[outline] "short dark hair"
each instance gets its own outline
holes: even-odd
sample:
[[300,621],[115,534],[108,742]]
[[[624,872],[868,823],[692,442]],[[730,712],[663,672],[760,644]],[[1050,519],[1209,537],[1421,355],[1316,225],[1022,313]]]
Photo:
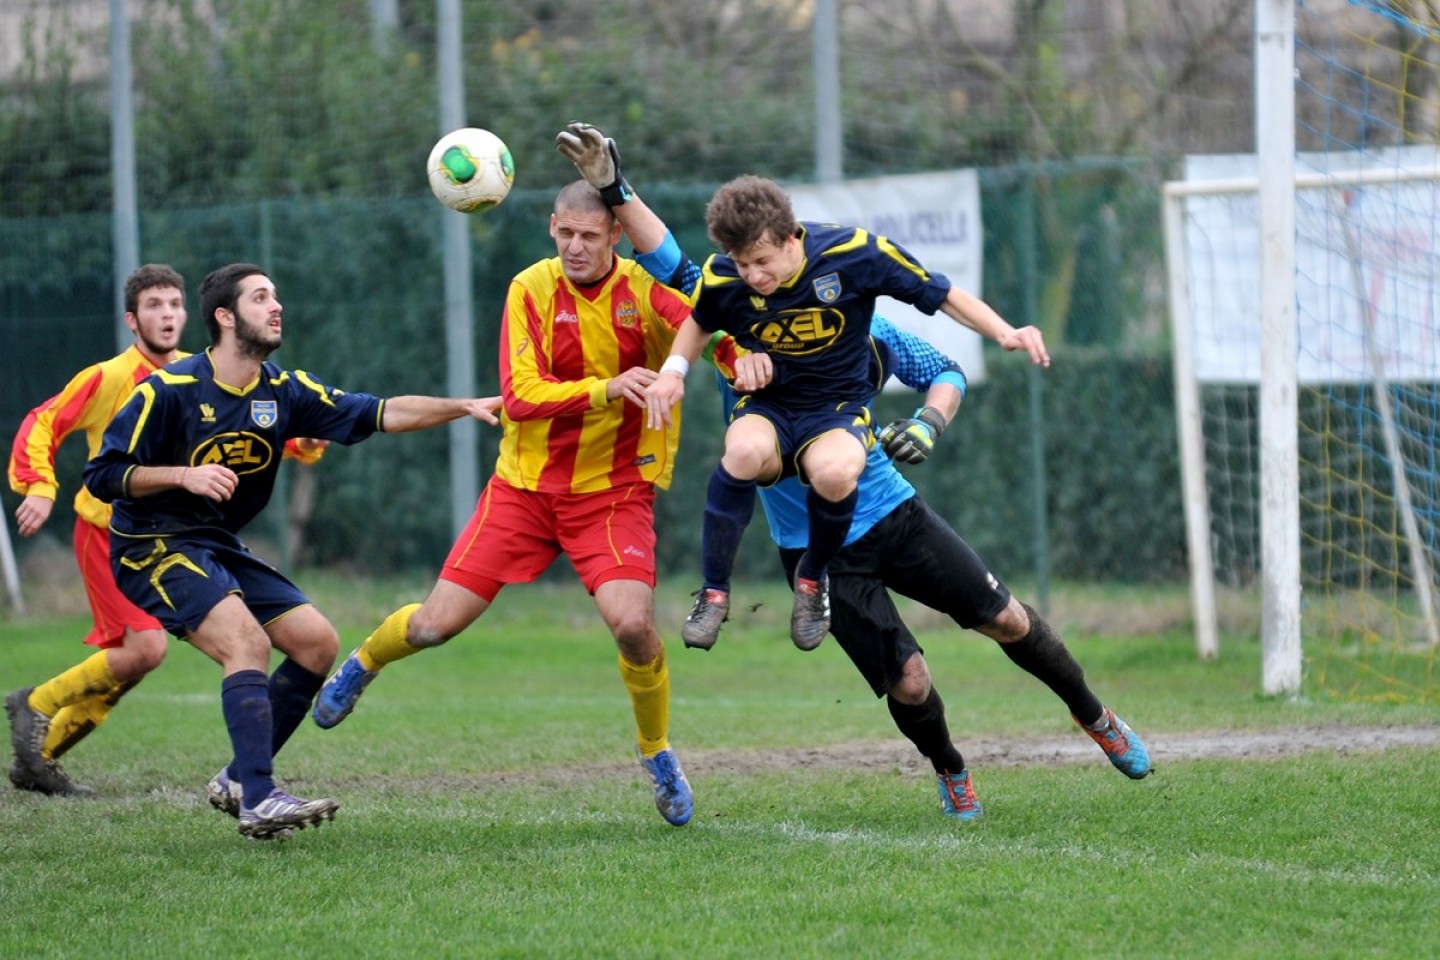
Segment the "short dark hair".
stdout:
[[223,308],[234,312],[238,301],[240,280],[253,275],[269,276],[263,268],[253,263],[238,262],[224,266],[213,271],[204,278],[200,289],[202,318],[212,346],[218,345],[220,337],[220,327],[215,315],[217,309]]
[[554,203],[553,212],[558,213],[562,210],[572,210],[583,213],[590,213],[602,211],[614,215],[601,199],[599,190],[583,180],[577,180],[565,186],[557,195]]
[[781,243],[797,233],[798,225],[790,198],[778,184],[771,180],[753,175],[744,175],[727,182],[716,191],[706,208],[706,222],[709,239],[721,251],[728,254],[745,250],[764,240],[768,234],[772,242]]
[[149,263],[143,265],[130,274],[125,283],[124,292],[124,308],[126,313],[133,314],[137,312],[140,293],[153,288],[173,287],[181,291],[183,296],[185,289],[185,281],[181,274],[167,264]]

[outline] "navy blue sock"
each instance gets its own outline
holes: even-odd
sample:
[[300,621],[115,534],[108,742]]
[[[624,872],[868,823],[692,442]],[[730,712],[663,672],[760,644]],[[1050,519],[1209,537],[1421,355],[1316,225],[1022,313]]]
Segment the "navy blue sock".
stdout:
[[252,808],[265,799],[274,789],[271,743],[272,737],[272,716],[267,677],[261,670],[243,670],[224,678],[221,688],[222,708],[234,752],[232,767],[244,790],[244,805]]
[[272,674],[269,681],[269,692],[272,714],[272,757],[278,753],[308,714],[314,699],[326,679],[325,675],[315,673],[303,667],[287,657]]
[[797,566],[796,576],[816,581],[824,574],[829,562],[842,548],[850,527],[858,497],[858,487],[838,502],[827,501],[812,488],[807,491],[807,507],[809,523],[808,547]]
[[735,478],[718,464],[708,484],[702,531],[702,572],[705,589],[730,590],[730,577],[743,534],[753,514],[757,484],[755,480],[743,481]]

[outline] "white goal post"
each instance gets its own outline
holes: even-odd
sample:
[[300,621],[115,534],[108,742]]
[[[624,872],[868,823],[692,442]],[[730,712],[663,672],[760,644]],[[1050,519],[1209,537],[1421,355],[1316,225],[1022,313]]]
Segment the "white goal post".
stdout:
[[[1417,635],[1431,647],[1440,646],[1440,613],[1435,588],[1434,461],[1425,462],[1435,434],[1434,399],[1440,377],[1440,242],[1434,216],[1440,205],[1440,158],[1434,151],[1396,152],[1387,156],[1305,156],[1302,161],[1327,172],[1294,175],[1296,221],[1291,240],[1299,291],[1288,321],[1296,327],[1290,360],[1296,383],[1310,391],[1347,390],[1364,402],[1348,413],[1373,425],[1374,443],[1349,460],[1333,454],[1328,436],[1311,441],[1321,452],[1306,452],[1306,487],[1364,484],[1393,507],[1394,544],[1381,544],[1394,569],[1384,573],[1411,596]],[[1246,391],[1244,405],[1264,402],[1253,398],[1265,387],[1258,303],[1260,176],[1176,181],[1164,187],[1164,223],[1174,355],[1176,401],[1197,650],[1203,658],[1217,655],[1215,527],[1202,388],[1215,385]],[[1272,671],[1300,676],[1299,646],[1284,664],[1266,663],[1265,693],[1295,692]],[[1263,495],[1265,456],[1250,448],[1241,455],[1261,476],[1237,485],[1243,495]],[[1302,538],[1298,510],[1290,529],[1262,531],[1291,548],[1298,568]],[[1303,579],[1318,589],[1344,577],[1311,569]],[[1406,387],[1416,387],[1422,402],[1396,409],[1395,397]],[[1311,503],[1308,514],[1342,513],[1343,504]],[[1321,518],[1313,525],[1342,527],[1351,517]],[[1245,424],[1243,443],[1253,442],[1253,423]],[[1304,425],[1298,416],[1285,429],[1298,433]],[[1424,483],[1417,504],[1412,475]],[[1385,463],[1384,476],[1372,476],[1378,462]],[[1316,482],[1317,470],[1331,475]],[[1265,603],[1264,617],[1276,615]]]

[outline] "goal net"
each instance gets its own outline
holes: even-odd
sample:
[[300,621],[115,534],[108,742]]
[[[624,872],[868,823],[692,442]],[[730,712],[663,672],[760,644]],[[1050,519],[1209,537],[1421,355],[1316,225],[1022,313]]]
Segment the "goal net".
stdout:
[[[1304,690],[1313,696],[1440,701],[1440,371],[1440,151],[1435,146],[1440,97],[1440,27],[1431,19],[1406,18],[1406,4],[1353,3],[1342,16],[1297,25],[1296,67],[1295,316],[1298,334],[1299,531]],[[1253,636],[1260,632],[1261,504],[1258,397],[1261,367],[1258,166],[1255,156],[1190,157],[1183,182],[1167,185],[1165,204],[1177,385],[1198,645],[1203,655],[1214,655],[1221,631]]]

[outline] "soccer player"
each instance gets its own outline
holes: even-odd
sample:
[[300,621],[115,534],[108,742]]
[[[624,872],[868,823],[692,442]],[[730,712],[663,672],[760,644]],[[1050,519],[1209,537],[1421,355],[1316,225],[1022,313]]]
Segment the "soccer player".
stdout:
[[[211,347],[152,374],[139,384],[105,431],[100,452],[85,466],[84,483],[98,499],[114,503],[110,526],[112,570],[123,595],[222,666],[221,703],[234,757],[207,786],[213,806],[238,816],[240,833],[255,839],[272,839],[332,818],[339,804],[330,797],[303,801],[275,785],[273,758],[303,719],[339,649],[336,630],[291,581],[249,551],[238,534],[269,502],[285,441],[296,436],[353,444],[379,431],[398,433],[430,428],[468,415],[497,423],[485,400],[411,396],[388,398],[340,391],[302,370],[286,371],[266,359],[282,342],[282,308],[272,281],[258,265],[236,262],[211,272],[201,286],[201,310]],[[21,710],[15,731],[37,753],[48,726],[42,713]],[[272,648],[285,657],[267,677]]]
[[[118,591],[110,568],[108,526],[112,509],[81,486],[75,496],[74,550],[94,622],[84,642],[99,650],[45,683],[9,692],[6,708],[12,717],[22,710],[33,710],[48,718],[48,732],[40,752],[28,763],[17,753],[8,773],[16,788],[58,796],[90,796],[94,789],[75,782],[58,762],[59,758],[104,722],[120,698],[160,664],[166,652],[166,639],[160,622],[131,603]],[[8,472],[11,488],[24,498],[16,511],[18,532],[27,538],[37,533],[51,517],[59,487],[55,466],[56,452],[71,433],[83,432],[90,456],[100,448],[103,430],[138,382],[168,363],[186,355],[177,349],[187,320],[183,277],[166,264],[145,264],[128,277],[124,288],[125,322],[134,335],[134,344],[116,356],[82,369],[59,393],[28,413],[14,439]],[[320,456],[321,445],[291,443],[285,452],[311,463]]]
[[[855,518],[831,565],[833,614],[830,630],[877,696],[884,696],[897,729],[933,764],[942,812],[962,820],[973,820],[983,812],[967,767],[949,732],[942,699],[934,687],[921,648],[897,611],[890,590],[907,596],[996,641],[1013,662],[1045,683],[1066,705],[1075,721],[1123,774],[1138,780],[1152,771],[1146,747],[1132,729],[1097,698],[1064,642],[1038,611],[1016,599],[958,534],[924,502],[891,462],[923,463],[962,401],[967,383],[959,366],[924,341],[903,332],[877,316],[872,325],[882,381],[891,374],[926,395],[915,416],[895,420],[880,432],[878,445],[870,450],[859,480]],[[559,147],[593,183],[625,185],[612,208],[637,251],[637,262],[678,289],[689,292],[700,280],[701,269],[685,256],[663,223],[624,182],[614,144],[592,127],[574,123],[556,138]],[[804,488],[793,475],[759,491],[759,499],[791,582],[806,551],[809,526]],[[730,364],[749,379],[735,378],[735,388],[746,389],[766,381],[767,374],[741,361]],[[719,372],[716,380],[730,407],[736,394]],[[752,355],[763,366],[769,359],[764,353]]]
[[858,480],[873,440],[867,403],[880,386],[870,329],[876,298],[886,294],[931,314],[938,310],[1011,350],[1025,350],[1038,365],[1050,362],[1038,328],[1014,328],[981,300],[929,272],[896,243],[858,228],[796,221],[788,195],[769,179],[744,175],[721,186],[706,208],[709,239],[722,251],[707,260],[691,312],[655,382],[645,389],[649,425],[667,422],[670,408],[684,395],[684,376],[715,330],[730,332],[743,349],[770,354],[774,365],[773,381],[738,401],[726,433],[724,454],[709,483],[702,536],[703,584],[681,634],[688,644],[712,643],[729,609],[730,575],[742,535],[752,515],[756,488],[796,474],[807,484],[808,545],[795,571],[791,640],[804,651],[818,647],[829,626],[827,566],[844,542],[854,514]]
[[679,418],[659,430],[645,430],[643,396],[690,310],[688,301],[615,252],[621,228],[595,188],[579,180],[559,191],[548,227],[558,255],[533,264],[512,279],[505,302],[499,357],[504,405],[503,433],[497,467],[424,603],[404,606],[388,616],[327,682],[316,703],[313,718],[323,728],[336,726],[352,711],[363,690],[387,664],[446,642],[480,618],[507,584],[533,582],[561,553],[568,555],[618,647],[619,670],[632,702],[639,760],[652,781],[657,809],[671,825],[684,825],[692,815],[692,791],[668,739],[670,682],[664,647],[652,618],[655,580],[653,506],[656,487],[668,487],[678,442]]

